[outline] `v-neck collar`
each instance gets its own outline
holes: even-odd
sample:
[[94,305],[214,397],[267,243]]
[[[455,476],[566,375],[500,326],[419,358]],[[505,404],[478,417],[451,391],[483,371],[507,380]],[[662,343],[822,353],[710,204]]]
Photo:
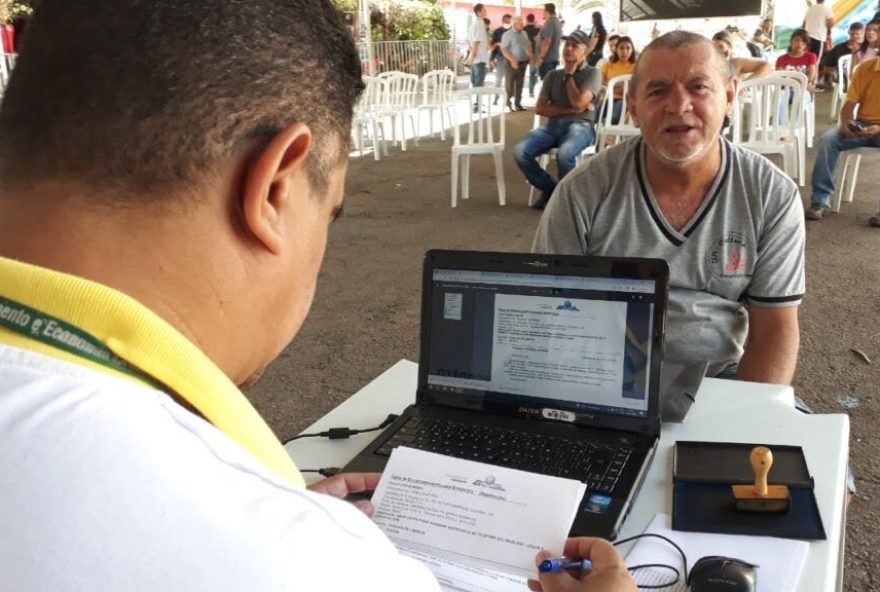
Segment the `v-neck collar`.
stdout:
[[721,164],[714,180],[707,193],[708,198],[704,198],[700,206],[691,218],[681,230],[674,229],[668,222],[664,216],[649,184],[647,176],[646,159],[646,147],[643,139],[640,139],[634,155],[636,172],[642,196],[654,222],[669,241],[676,246],[681,246],[700,224],[713,206],[724,187],[731,168],[730,145],[723,139],[719,139],[722,148],[721,153]]

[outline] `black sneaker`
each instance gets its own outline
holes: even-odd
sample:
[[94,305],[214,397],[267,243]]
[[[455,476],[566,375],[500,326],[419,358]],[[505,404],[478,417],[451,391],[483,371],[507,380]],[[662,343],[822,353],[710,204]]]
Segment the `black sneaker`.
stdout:
[[551,197],[552,193],[542,192],[540,198],[530,206],[532,209],[541,210],[545,208],[549,201]]
[[805,218],[808,220],[821,220],[824,214],[824,207],[820,205],[812,204],[805,212]]
[[515,110],[519,112],[527,111],[527,109],[521,105],[516,105]]
[[872,227],[876,227],[880,228],[880,213],[877,214],[868,219],[868,225]]

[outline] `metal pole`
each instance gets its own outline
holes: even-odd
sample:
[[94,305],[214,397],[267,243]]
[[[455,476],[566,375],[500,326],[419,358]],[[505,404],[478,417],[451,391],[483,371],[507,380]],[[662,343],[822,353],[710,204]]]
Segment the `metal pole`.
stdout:
[[358,10],[359,40],[365,49],[368,67],[368,73],[371,77],[376,75],[376,71],[370,22],[370,13],[368,0],[359,0]]

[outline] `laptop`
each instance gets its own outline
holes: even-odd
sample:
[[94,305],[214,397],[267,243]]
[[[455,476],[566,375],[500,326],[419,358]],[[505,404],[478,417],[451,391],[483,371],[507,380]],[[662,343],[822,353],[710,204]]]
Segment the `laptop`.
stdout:
[[588,486],[570,531],[571,536],[596,536],[615,539],[652,462],[660,435],[659,388],[669,277],[668,266],[663,260],[432,250],[424,259],[421,345],[416,401],[345,467],[344,471],[382,471],[394,447],[406,446],[502,466],[583,481]]

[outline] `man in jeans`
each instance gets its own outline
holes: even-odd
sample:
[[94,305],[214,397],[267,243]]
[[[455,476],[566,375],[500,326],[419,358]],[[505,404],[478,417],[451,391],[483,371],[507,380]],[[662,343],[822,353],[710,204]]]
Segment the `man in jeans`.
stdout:
[[535,14],[529,13],[526,17],[526,24],[524,30],[528,36],[532,55],[529,67],[529,96],[534,98],[534,89],[538,79],[538,73],[536,61],[537,55],[535,48],[535,43],[540,31],[540,27],[536,26],[535,21]]
[[513,155],[516,162],[525,175],[530,184],[542,192],[540,199],[531,206],[536,209],[543,209],[548,202],[558,182],[539,165],[536,159],[553,148],[557,149],[557,167],[560,180],[573,169],[580,153],[595,142],[596,136],[594,126],[596,119],[595,101],[601,85],[601,76],[598,70],[586,64],[586,59],[590,38],[585,32],[579,30],[566,37],[563,52],[564,67],[546,75],[536,107],[536,114],[549,118],[547,124],[535,129],[514,148]]
[[[474,88],[484,86],[487,64],[489,59],[488,44],[488,37],[483,19],[487,11],[482,3],[476,3],[473,8],[475,18],[468,35],[469,51],[467,63],[470,67],[470,77],[471,83]],[[479,103],[475,101],[474,112],[478,111]]]
[[544,6],[544,24],[541,28],[538,38],[537,57],[536,61],[539,68],[538,73],[542,80],[550,72],[555,70],[558,66],[559,54],[559,45],[561,37],[562,28],[559,20],[556,16],[556,7],[554,3],[546,3]]
[[[853,74],[849,86],[845,103],[841,111],[840,125],[827,131],[821,138],[813,170],[811,183],[812,187],[811,205],[805,214],[808,220],[818,220],[823,217],[825,208],[829,208],[831,196],[835,191],[833,175],[841,152],[863,147],[880,147],[880,58],[875,58],[860,64]],[[869,219],[869,226],[880,227],[880,212]]]

